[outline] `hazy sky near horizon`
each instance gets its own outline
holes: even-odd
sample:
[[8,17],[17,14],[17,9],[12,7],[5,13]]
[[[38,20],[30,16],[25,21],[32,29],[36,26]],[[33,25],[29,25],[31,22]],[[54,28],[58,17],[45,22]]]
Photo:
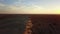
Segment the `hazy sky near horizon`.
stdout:
[[26,14],[60,14],[60,0],[0,0],[0,13],[13,13]]

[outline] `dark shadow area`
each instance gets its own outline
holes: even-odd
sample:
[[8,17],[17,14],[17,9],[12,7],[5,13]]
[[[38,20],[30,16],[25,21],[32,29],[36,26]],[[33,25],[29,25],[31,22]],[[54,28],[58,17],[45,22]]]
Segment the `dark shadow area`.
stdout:
[[0,14],[0,34],[23,34],[25,27],[25,25],[28,19],[28,16],[24,15],[12,14],[7,14],[3,15],[5,14]]
[[22,14],[24,15],[18,14],[0,14],[0,34],[23,34],[26,26],[26,23],[30,17],[33,25],[31,29],[32,30],[32,34],[60,34],[60,15],[26,15]]
[[32,34],[60,34],[60,15],[32,15],[31,18],[33,26],[32,27]]

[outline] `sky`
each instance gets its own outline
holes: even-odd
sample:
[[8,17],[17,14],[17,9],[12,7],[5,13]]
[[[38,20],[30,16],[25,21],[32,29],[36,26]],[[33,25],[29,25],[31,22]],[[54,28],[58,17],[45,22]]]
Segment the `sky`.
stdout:
[[10,14],[8,13],[12,14],[10,13],[15,14],[60,14],[60,0],[0,0],[0,13],[5,13]]

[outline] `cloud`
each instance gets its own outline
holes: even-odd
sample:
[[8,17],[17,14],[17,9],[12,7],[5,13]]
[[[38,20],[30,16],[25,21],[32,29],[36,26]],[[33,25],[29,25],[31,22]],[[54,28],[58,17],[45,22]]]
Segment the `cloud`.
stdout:
[[14,5],[8,5],[0,4],[1,7],[0,8],[3,8],[1,9],[0,10],[0,12],[4,13],[3,12],[7,13],[5,12],[10,13],[31,13],[31,10],[33,12],[38,10],[45,9],[36,5],[27,6],[25,5],[18,6]]
[[0,7],[6,6],[5,5],[0,3]]
[[0,0],[0,1],[4,1],[5,0]]
[[[25,1],[25,0],[20,0],[10,5],[2,4],[2,3],[0,3],[0,13],[11,13],[14,14],[15,13],[18,14],[19,13],[19,14],[59,14],[60,13],[60,5],[57,4],[54,4],[54,5],[53,4],[46,5],[46,4],[42,6],[42,5],[39,4],[38,6],[37,4],[34,4],[33,3],[28,5],[26,4],[21,3],[21,1]],[[32,0],[31,0],[32,1]],[[37,0],[36,1],[37,1]],[[46,5],[46,6],[45,5]]]
[[17,13],[22,14],[55,14],[53,13],[57,14],[55,13],[59,14],[60,13],[60,9],[59,11],[60,7],[59,9],[60,5],[59,7],[57,6],[53,7],[52,5],[52,9],[50,8],[48,8],[48,9],[42,6],[36,5],[28,5],[30,6],[26,5],[17,6],[13,5],[8,5],[0,4],[1,7],[0,8],[3,8],[1,9],[0,9],[0,13],[12,13],[12,14],[16,13],[19,14]]

